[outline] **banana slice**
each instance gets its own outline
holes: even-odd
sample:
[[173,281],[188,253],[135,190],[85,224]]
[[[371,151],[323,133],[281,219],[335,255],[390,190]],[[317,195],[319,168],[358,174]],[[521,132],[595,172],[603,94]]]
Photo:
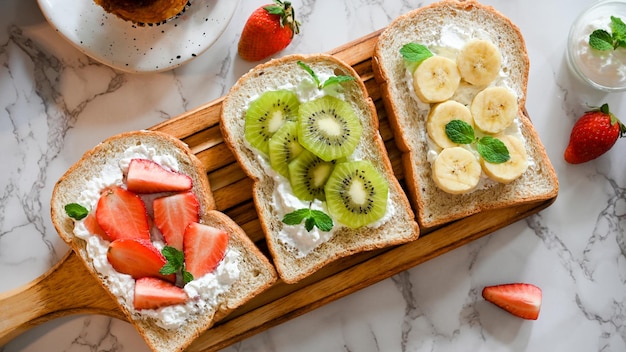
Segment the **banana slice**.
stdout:
[[460,83],[460,75],[455,61],[442,56],[432,56],[422,62],[415,70],[413,74],[413,83],[414,89],[418,97],[425,103],[433,103],[445,101],[453,95]]
[[481,130],[488,133],[495,134],[502,132],[505,129],[513,122],[518,112],[518,106],[517,99],[514,93],[505,87],[489,87],[479,92],[473,100],[470,109],[476,126]]
[[437,157],[432,166],[433,179],[439,188],[448,193],[455,194],[460,194],[470,192],[478,185],[481,175],[481,166],[475,155],[468,150],[462,147],[445,148]]
[[500,183],[510,183],[519,177],[527,170],[528,166],[527,152],[522,140],[512,135],[499,135],[495,137],[501,140],[506,146],[510,155],[510,159],[503,163],[496,164],[490,163],[481,158],[480,162],[483,170],[488,177]]
[[430,137],[436,144],[442,148],[446,148],[458,146],[458,144],[450,140],[445,131],[446,124],[453,120],[462,120],[473,126],[473,120],[470,110],[464,105],[453,100],[448,100],[434,106],[429,113],[426,124],[427,132]]
[[461,76],[465,81],[473,85],[483,86],[488,84],[496,78],[500,70],[501,62],[501,56],[497,47],[489,41],[483,40],[474,40],[467,43],[458,54],[456,62]]

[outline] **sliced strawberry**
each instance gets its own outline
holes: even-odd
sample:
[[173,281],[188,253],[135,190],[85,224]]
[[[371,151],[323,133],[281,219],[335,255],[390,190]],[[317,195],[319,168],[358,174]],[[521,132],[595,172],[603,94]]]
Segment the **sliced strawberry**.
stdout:
[[189,225],[184,234],[184,238],[183,249],[184,253],[186,270],[193,275],[194,279],[199,278],[213,271],[224,257],[228,243],[228,234],[223,230],[210,226],[194,222]]
[[185,230],[190,223],[199,221],[199,203],[194,193],[190,192],[186,192],[158,198],[153,201],[154,221],[156,225],[163,235],[167,244],[181,251],[183,250],[183,237]]
[[485,287],[482,292],[484,299],[492,303],[516,316],[524,319],[535,320],[538,318],[542,301],[542,292],[540,288],[534,285],[525,283],[512,283]]
[[137,195],[120,187],[115,186],[108,188],[103,191],[98,203],[96,211],[96,217],[97,221],[100,226],[112,240],[127,238],[139,238],[150,239],[150,230],[148,217],[145,206],[141,198]]
[[145,278],[136,279],[134,293],[134,308],[138,310],[141,309],[156,309],[161,307],[185,303],[189,297],[184,290],[168,282],[156,278],[146,277]]
[[192,185],[192,179],[187,175],[180,173],[171,171],[166,169],[157,163],[147,159],[132,159],[129,165],[126,182],[128,190],[138,193],[152,193],[174,191],[186,191],[191,189]]
[[84,219],[84,224],[87,230],[92,234],[96,235],[105,240],[110,241],[112,240],[100,226],[97,221],[96,214],[95,212],[90,212]]
[[107,252],[107,259],[116,271],[130,275],[135,279],[146,277],[157,277],[171,282],[175,282],[176,278],[175,274],[167,275],[163,275],[159,273],[160,269],[165,265],[166,259],[150,241],[145,239],[119,239],[111,242]]

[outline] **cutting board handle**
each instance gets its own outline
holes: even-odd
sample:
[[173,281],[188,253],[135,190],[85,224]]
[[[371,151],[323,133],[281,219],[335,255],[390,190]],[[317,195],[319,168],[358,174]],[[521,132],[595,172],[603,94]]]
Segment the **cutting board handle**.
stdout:
[[68,315],[81,313],[102,314],[124,319],[123,315],[113,300],[97,281],[88,272],[78,257],[73,251],[69,251],[60,262],[44,274],[31,282],[19,288],[0,294],[0,346],[5,344],[23,332],[35,326],[53,319]]

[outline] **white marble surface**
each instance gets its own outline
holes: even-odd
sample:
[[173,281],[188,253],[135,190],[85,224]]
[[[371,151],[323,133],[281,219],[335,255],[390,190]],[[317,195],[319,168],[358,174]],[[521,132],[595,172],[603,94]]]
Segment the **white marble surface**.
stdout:
[[[623,155],[626,141],[619,141],[609,153],[587,164],[574,166],[564,163],[562,156],[573,122],[588,106],[608,102],[616,114],[626,119],[624,93],[605,94],[588,90],[570,77],[563,60],[568,29],[575,16],[593,1],[583,0],[484,0],[512,19],[525,36],[531,62],[527,107],[558,173],[561,187],[556,203],[542,212],[393,277],[229,347],[228,351],[626,351],[626,160]],[[58,177],[88,149],[111,134],[150,126],[222,96],[240,75],[253,66],[236,57],[236,44],[246,17],[266,0],[242,0],[232,22],[214,46],[191,63],[169,72],[137,75],[119,72],[88,58],[59,36],[44,19],[35,1],[5,0],[0,1],[0,166],[0,292],[19,287],[38,277],[69,250],[56,234],[49,219],[50,192]],[[433,1],[332,0],[294,0],[302,26],[302,34],[281,54],[323,52],[384,27],[396,16]],[[102,316],[74,316],[54,320],[32,329],[0,347],[0,351],[147,351],[145,344],[128,323]],[[543,289],[544,304],[538,321],[525,321],[514,317],[483,301],[479,292],[485,285],[515,281],[533,282]]]

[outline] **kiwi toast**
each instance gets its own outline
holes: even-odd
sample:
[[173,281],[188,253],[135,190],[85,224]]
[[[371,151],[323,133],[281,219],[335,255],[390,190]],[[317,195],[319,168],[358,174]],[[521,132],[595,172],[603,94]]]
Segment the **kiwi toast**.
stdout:
[[220,126],[226,143],[247,175],[253,180],[253,199],[271,256],[281,279],[288,284],[298,282],[334,260],[359,252],[405,243],[418,237],[419,229],[409,202],[393,173],[378,127],[376,111],[363,83],[353,68],[335,57],[324,54],[290,55],[258,65],[240,78],[225,97],[222,104]]
[[423,229],[432,228],[486,210],[554,198],[559,190],[557,177],[538,135],[526,113],[525,107],[529,70],[529,60],[522,33],[510,20],[493,8],[472,0],[463,1],[443,0],[407,13],[395,19],[380,33],[372,60],[375,79],[380,84],[383,100],[397,144],[401,152],[406,184],[419,224]]
[[[274,267],[233,220],[216,210],[207,176],[203,165],[183,142],[165,133],[153,131],[134,131],[112,136],[85,153],[56,183],[51,197],[51,219],[60,237],[69,244],[88,270],[106,290],[153,351],[182,351],[198,336],[232,311],[273,284],[278,279]],[[184,253],[184,266],[164,273],[164,263],[174,265],[174,246]],[[180,243],[174,244],[175,225],[185,224],[178,219],[187,218],[187,213],[195,216],[178,234]],[[146,231],[145,223],[156,224]]]

